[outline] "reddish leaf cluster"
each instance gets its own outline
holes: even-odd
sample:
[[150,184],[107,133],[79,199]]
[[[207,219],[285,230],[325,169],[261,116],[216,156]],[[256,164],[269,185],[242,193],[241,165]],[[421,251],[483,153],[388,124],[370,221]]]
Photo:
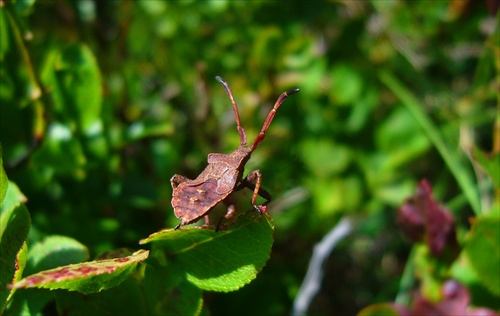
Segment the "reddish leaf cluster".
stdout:
[[433,302],[422,296],[417,297],[414,302],[412,310],[397,304],[393,304],[392,307],[401,315],[419,315],[423,316],[427,315],[440,316],[456,315],[471,316],[499,316],[499,314],[489,309],[480,307],[476,308],[469,308],[470,296],[468,289],[454,280],[448,280],[442,285],[441,289],[442,299],[437,302]]
[[440,256],[446,247],[452,250],[456,256],[458,248],[456,238],[454,220],[452,214],[446,209],[435,201],[432,195],[432,189],[430,185],[426,180],[422,180],[418,186],[415,195],[407,199],[403,205],[398,209],[397,218],[397,223],[403,230],[408,237],[415,242],[425,242],[428,246],[434,256]]

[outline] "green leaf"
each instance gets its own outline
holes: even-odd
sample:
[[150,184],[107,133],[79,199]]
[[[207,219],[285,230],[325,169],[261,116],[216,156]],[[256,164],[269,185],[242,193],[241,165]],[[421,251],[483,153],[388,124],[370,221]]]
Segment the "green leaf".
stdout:
[[[20,280],[22,277],[23,272],[26,266],[28,249],[27,244],[28,243],[24,242],[20,250],[17,254],[16,259],[16,270],[15,270],[13,278],[12,277],[12,282],[16,282]],[[11,304],[11,299],[15,296],[13,296],[16,291],[17,290],[11,290],[8,297],[6,301],[10,306]],[[0,315],[2,310],[8,305],[4,305],[0,310]]]
[[474,148],[474,155],[477,160],[480,164],[485,170],[488,175],[492,180],[495,188],[500,189],[500,153],[498,152],[494,154],[488,155],[483,152],[478,148]]
[[384,303],[382,304],[377,304],[371,305],[365,308],[358,313],[357,316],[393,316],[408,315],[403,312],[406,310],[404,307],[393,304]]
[[[40,270],[47,269],[66,264],[71,263],[79,262],[83,261],[82,256],[88,257],[88,252],[87,248],[71,238],[62,236],[48,236],[44,241],[36,243],[29,251],[28,267],[25,270],[25,275],[29,275]],[[42,310],[54,297],[53,293],[44,289],[30,288],[32,289],[23,289],[17,292],[9,306],[8,313],[12,315],[33,315],[40,314]],[[62,248],[58,251],[58,246]],[[17,281],[22,278],[14,280]]]
[[100,123],[101,103],[102,99],[101,82],[101,78],[98,65],[92,52],[87,46],[74,44],[67,47],[54,58],[52,60],[52,71],[44,75],[47,84],[51,86],[55,86],[55,90],[53,94],[56,108],[61,115],[72,121],[77,122],[79,129],[85,133],[93,133],[93,125]]
[[383,168],[385,172],[395,170],[413,161],[423,154],[430,147],[430,143],[425,134],[418,125],[411,113],[405,107],[398,107],[377,127],[375,137],[377,146],[383,154]]
[[477,218],[472,227],[465,246],[465,251],[474,270],[480,282],[494,294],[500,297],[500,242],[500,217],[497,216],[493,217],[485,217]]
[[352,160],[352,153],[346,145],[335,144],[329,139],[309,139],[301,143],[300,150],[302,159],[309,169],[314,173],[315,177],[330,179],[332,175],[337,174],[345,170],[349,165]]
[[17,268],[14,275],[13,282],[17,282],[17,281],[22,279],[22,276],[24,271],[27,264],[28,252],[28,247],[26,241],[25,241],[17,254],[16,258],[16,262]]
[[125,280],[120,285],[116,286],[111,289],[97,293],[86,295],[77,292],[59,291],[55,292],[58,315],[149,315],[145,311],[145,306],[143,296],[140,291],[139,280],[131,277]]
[[257,221],[249,216],[240,216],[239,220],[229,230],[216,232],[212,230],[199,227],[189,227],[178,230],[169,229],[155,233],[139,243],[154,242],[156,246],[165,250],[167,256],[174,256],[175,261],[185,269],[188,280],[203,290],[227,292],[237,290],[255,278],[258,272],[262,269],[269,258],[273,241],[273,233],[274,227],[271,219],[267,214]]
[[332,214],[342,211],[348,211],[358,208],[361,202],[362,190],[362,184],[360,179],[356,177],[331,177],[329,178],[313,178],[309,179],[305,182],[314,200],[314,205],[317,218],[313,221],[323,222],[332,218]]
[[203,305],[202,290],[188,281],[185,277],[184,267],[169,261],[167,266],[161,266],[157,267],[153,264],[148,264],[145,269],[144,276],[144,280],[142,284],[145,299],[149,308],[148,314],[157,315],[198,315]]
[[42,315],[42,310],[50,301],[54,299],[53,293],[49,291],[42,289],[24,289],[20,291],[16,291],[11,302],[9,304],[5,314],[10,315]]
[[167,135],[172,135],[174,131],[174,125],[170,122],[164,122],[156,123],[144,122],[140,121],[134,123],[129,126],[128,133],[128,138],[132,141],[136,141],[144,138],[153,137],[163,137]]
[[26,203],[27,199],[15,183],[9,181],[7,184],[7,191],[6,191],[4,199],[0,205],[0,213],[2,214],[5,212],[10,211],[18,206],[22,203]]
[[24,253],[25,251],[25,242],[27,238],[31,224],[30,216],[27,209],[24,204],[20,204],[15,207],[4,211],[0,214],[0,252],[1,256],[0,265],[0,312],[4,309],[11,290],[6,286],[17,279],[20,274],[15,274],[24,269],[25,263]]
[[355,68],[344,63],[334,66],[332,70],[332,78],[333,86],[331,90],[331,98],[333,102],[343,105],[351,105],[357,100],[358,100],[362,92],[363,86],[363,79],[359,73]]
[[376,108],[380,101],[379,90],[372,86],[368,86],[366,90],[363,94],[359,99],[354,100],[350,114],[346,122],[346,130],[350,132],[358,132],[366,125],[368,121],[371,117],[373,110]]
[[7,191],[8,185],[8,180],[7,176],[3,167],[3,153],[2,148],[0,143],[0,206],[2,205]]
[[27,15],[30,12],[36,1],[37,0],[18,0],[13,2],[15,8],[17,12],[23,15]]
[[417,243],[415,246],[415,272],[421,281],[421,291],[426,298],[432,300],[439,300],[441,297],[441,285],[443,281],[447,276],[448,264],[444,263],[432,254],[429,247],[423,243]]
[[37,166],[48,167],[56,173],[65,175],[70,174],[77,178],[82,178],[85,174],[85,168],[88,161],[84,155],[84,151],[81,144],[72,132],[69,126],[61,124],[60,122],[52,122],[48,127],[46,137],[43,144],[40,149],[33,154],[32,162]]
[[74,263],[79,263],[88,260],[89,255],[87,247],[72,238],[64,236],[57,236],[48,236],[43,240],[34,244],[30,250],[28,260],[28,266],[26,269],[26,275],[28,275],[41,271]]
[[146,1],[142,2],[138,2],[138,6],[149,14],[154,16],[155,15],[160,15],[166,11],[168,7],[168,3],[163,2],[159,1]]
[[93,293],[108,289],[118,285],[126,279],[135,269],[137,263],[143,261],[148,257],[149,251],[143,250],[139,250],[130,256],[119,258],[93,261],[77,264],[73,264],[39,272],[11,285],[11,287],[16,289],[23,288],[33,288],[64,289],[72,291],[78,291],[85,294]]
[[9,41],[10,39],[8,31],[9,29],[7,21],[7,16],[4,8],[0,6],[0,61],[2,62],[4,61],[4,57],[7,52],[9,49]]
[[385,71],[380,74],[381,80],[403,103],[426,134],[438,151],[466,196],[471,207],[476,215],[482,213],[481,203],[475,182],[465,166],[461,161],[457,153],[451,150],[441,134],[439,129],[425,113],[421,104],[415,96],[390,72]]

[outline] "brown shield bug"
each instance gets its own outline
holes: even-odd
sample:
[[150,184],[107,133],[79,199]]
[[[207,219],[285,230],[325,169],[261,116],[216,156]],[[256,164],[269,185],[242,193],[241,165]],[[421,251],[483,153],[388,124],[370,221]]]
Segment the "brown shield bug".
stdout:
[[[258,146],[264,138],[278,108],[289,95],[299,92],[299,88],[281,94],[275,103],[273,108],[268,115],[259,134],[251,146],[246,146],[246,135],[240,121],[237,105],[228,84],[221,78],[217,76],[216,80],[223,85],[231,100],[236,120],[240,141],[240,146],[230,154],[212,153],[208,154],[208,165],[196,179],[191,180],[181,175],[175,174],[170,180],[173,190],[171,203],[174,209],[174,214],[182,221],[175,228],[195,222],[204,216],[208,225],[208,215],[218,203],[223,202],[227,207],[227,212],[224,217],[231,218],[236,212],[235,208],[231,201],[231,194],[246,187],[254,191],[251,200],[252,207],[260,213],[265,210],[265,206],[271,199],[271,195],[265,190],[261,188],[262,176],[259,170],[252,171],[243,179],[244,164],[250,159],[251,154]],[[258,194],[267,200],[263,205],[255,205]]]

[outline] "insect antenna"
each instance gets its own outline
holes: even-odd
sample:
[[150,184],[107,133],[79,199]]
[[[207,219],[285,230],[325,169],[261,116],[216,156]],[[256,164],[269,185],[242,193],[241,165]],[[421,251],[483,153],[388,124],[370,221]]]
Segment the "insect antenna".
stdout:
[[271,123],[275,115],[277,110],[287,97],[290,95],[297,93],[300,89],[294,89],[289,91],[288,91],[281,94],[275,103],[272,110],[269,113],[262,127],[261,131],[257,137],[256,138],[251,148],[252,151],[255,150],[260,143],[264,138],[265,134]]
[[231,91],[228,84],[221,77],[217,76],[216,75],[216,80],[220,82],[223,85],[231,100],[236,119],[237,127],[240,138],[240,144],[242,145],[246,145],[246,134],[241,124],[238,110],[237,105],[235,101]]

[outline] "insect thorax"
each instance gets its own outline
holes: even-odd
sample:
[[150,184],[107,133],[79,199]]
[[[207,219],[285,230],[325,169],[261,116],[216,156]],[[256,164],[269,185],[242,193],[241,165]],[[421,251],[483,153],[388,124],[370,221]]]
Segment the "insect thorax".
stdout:
[[227,155],[228,160],[227,161],[230,166],[236,169],[240,167],[240,166],[244,166],[249,159],[252,152],[252,150],[244,145],[241,145],[230,154]]
[[242,145],[232,152],[233,153],[228,154],[212,153],[208,155],[208,164],[219,164],[221,163],[233,169],[237,169],[242,166],[247,162],[250,157],[252,150]]

